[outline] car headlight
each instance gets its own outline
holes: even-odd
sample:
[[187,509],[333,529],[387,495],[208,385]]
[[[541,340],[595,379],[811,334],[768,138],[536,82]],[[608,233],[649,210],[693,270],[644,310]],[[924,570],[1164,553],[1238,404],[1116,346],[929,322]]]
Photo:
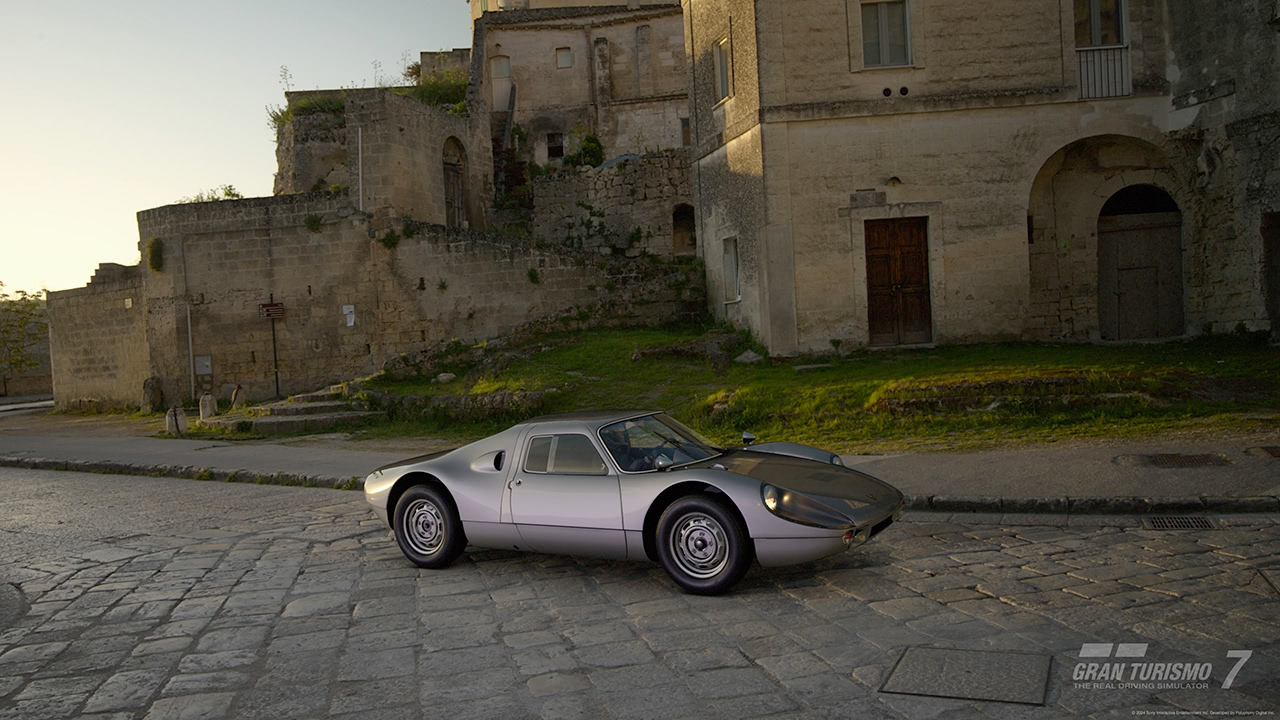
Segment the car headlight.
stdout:
[[839,455],[832,454],[830,458],[830,463],[834,465],[844,467],[843,462]]
[[786,520],[800,524],[822,528],[839,529],[852,527],[853,523],[849,518],[823,503],[804,494],[783,489],[767,484],[762,484],[761,491],[762,502],[771,513]]
[[765,484],[762,488],[762,497],[764,505],[772,512],[776,511],[778,506],[779,496],[778,490],[773,486]]

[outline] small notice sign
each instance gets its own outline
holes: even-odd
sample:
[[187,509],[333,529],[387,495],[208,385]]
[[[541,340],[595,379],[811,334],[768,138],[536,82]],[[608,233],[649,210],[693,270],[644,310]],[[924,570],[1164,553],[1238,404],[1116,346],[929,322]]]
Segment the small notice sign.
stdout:
[[264,304],[259,304],[259,317],[265,319],[276,319],[283,318],[285,314],[285,307],[283,303],[266,303]]

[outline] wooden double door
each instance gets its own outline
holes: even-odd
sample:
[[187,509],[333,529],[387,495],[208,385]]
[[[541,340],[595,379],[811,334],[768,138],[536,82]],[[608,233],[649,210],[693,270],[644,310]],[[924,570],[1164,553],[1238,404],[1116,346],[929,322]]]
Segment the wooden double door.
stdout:
[[932,343],[932,324],[928,268],[927,217],[865,221],[864,225],[868,284],[869,343],[874,346]]

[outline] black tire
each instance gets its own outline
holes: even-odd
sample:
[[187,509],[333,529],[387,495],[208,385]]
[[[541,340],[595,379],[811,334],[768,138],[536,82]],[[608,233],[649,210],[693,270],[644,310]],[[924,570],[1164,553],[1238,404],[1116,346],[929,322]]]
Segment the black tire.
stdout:
[[708,494],[695,494],[679,498],[666,508],[657,524],[655,544],[662,567],[674,581],[688,592],[701,595],[721,594],[740,581],[749,568],[753,559],[753,547],[743,524],[728,501]]
[[393,523],[395,537],[402,552],[407,558],[420,567],[435,569],[446,567],[460,555],[465,547],[466,541],[456,507],[451,499],[437,488],[427,485],[415,485],[405,491],[396,504]]

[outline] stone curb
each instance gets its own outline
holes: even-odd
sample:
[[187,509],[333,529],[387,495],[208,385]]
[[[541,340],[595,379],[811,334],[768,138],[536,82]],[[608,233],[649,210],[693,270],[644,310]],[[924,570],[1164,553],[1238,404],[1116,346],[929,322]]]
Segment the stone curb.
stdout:
[[[906,509],[915,511],[961,513],[1113,515],[1236,513],[1280,513],[1280,497],[1272,496],[1239,497],[1205,496],[1174,498],[1114,497],[1005,498],[980,496],[907,495]],[[92,473],[174,477],[197,480],[357,490],[363,488],[363,478],[341,478],[283,473],[260,473],[243,469],[230,471],[204,467],[161,465],[138,465],[108,461],[98,462],[0,456],[0,466]]]
[[0,456],[0,466],[34,469],[110,474],[175,477],[194,480],[324,488],[347,490],[358,490],[363,488],[363,478],[343,478],[285,473],[262,473],[243,469],[226,470],[204,467],[165,465],[139,465],[110,461],[57,460],[53,459]]
[[1235,497],[1213,496],[1153,498],[1147,497],[1070,497],[1048,498],[1015,498],[909,495],[906,499],[907,510],[935,512],[964,513],[1103,515],[1118,515],[1236,513],[1269,513],[1280,512],[1280,497],[1269,496]]

